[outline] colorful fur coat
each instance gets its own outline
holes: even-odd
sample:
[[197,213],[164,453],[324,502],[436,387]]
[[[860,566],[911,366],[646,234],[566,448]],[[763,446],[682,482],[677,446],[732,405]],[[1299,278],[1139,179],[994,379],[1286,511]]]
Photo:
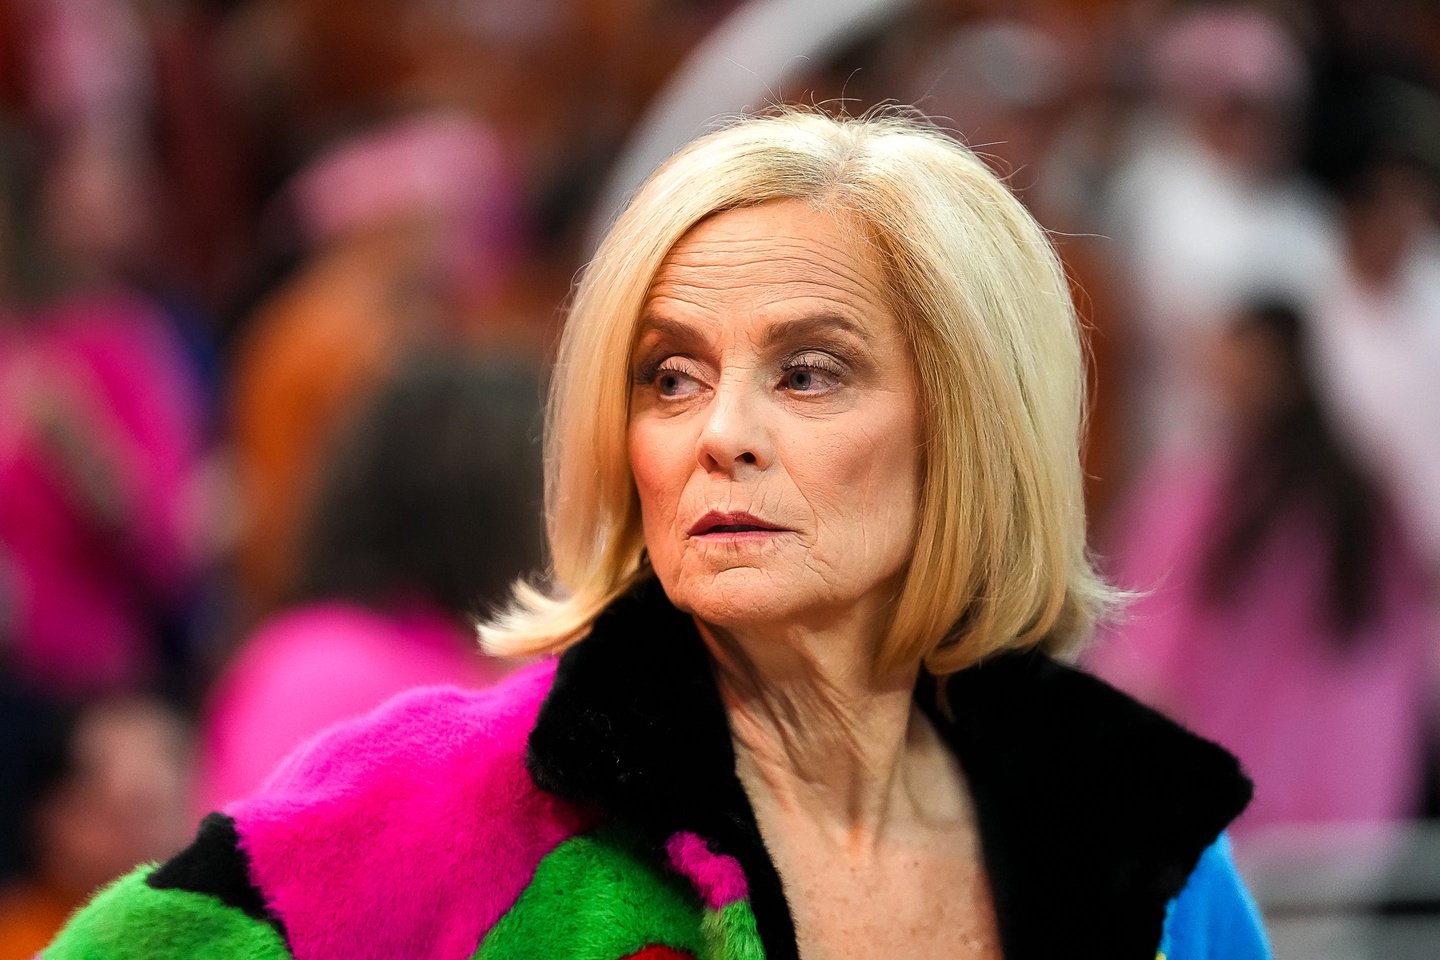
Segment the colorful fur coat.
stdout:
[[[706,652],[692,624],[652,583],[613,605],[587,638],[559,658],[525,670],[488,692],[428,689],[403,696],[366,718],[321,736],[284,764],[263,793],[206,818],[193,845],[162,866],[144,866],[100,893],[44,954],[45,960],[225,958],[229,960],[557,960],[795,960],[797,950],[791,914],[735,770],[731,739]],[[936,706],[933,679],[921,681],[916,699],[957,753],[974,793],[1004,953],[1011,960],[1065,957],[1140,960],[1253,960],[1267,953],[1255,913],[1230,864],[1221,831],[1247,802],[1251,789],[1232,757],[1099,682],[1035,654],[1009,654],[949,678],[950,718]]]

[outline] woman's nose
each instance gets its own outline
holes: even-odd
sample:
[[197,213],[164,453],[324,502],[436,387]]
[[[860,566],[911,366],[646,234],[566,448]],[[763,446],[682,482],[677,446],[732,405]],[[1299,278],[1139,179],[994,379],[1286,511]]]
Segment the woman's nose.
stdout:
[[706,470],[729,474],[748,468],[767,469],[772,459],[772,443],[762,417],[759,400],[751,395],[744,384],[722,383],[713,396],[697,441],[697,458]]

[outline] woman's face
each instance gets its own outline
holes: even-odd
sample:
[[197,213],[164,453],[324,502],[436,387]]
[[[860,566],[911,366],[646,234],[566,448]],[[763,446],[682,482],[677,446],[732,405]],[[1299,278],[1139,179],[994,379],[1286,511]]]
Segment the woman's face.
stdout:
[[878,617],[895,592],[912,547],[919,489],[921,436],[917,382],[905,336],[886,299],[880,266],[849,223],[798,201],[779,201],[720,214],[696,226],[669,252],[650,289],[632,362],[633,383],[628,453],[638,489],[649,557],[671,601],[708,623],[730,629],[769,624],[822,626],[840,617]]

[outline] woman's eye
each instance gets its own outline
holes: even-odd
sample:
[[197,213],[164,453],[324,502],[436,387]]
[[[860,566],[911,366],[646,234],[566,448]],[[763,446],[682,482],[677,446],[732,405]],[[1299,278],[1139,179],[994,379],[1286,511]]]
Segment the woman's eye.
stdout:
[[781,388],[796,393],[816,393],[825,392],[839,386],[840,374],[836,371],[829,370],[819,366],[802,363],[790,367],[783,372]]
[[665,372],[658,375],[657,380],[657,386],[661,395],[667,397],[676,397],[685,395],[693,391],[696,385],[692,379],[682,374],[674,372]]
[[653,383],[659,395],[663,398],[680,398],[691,395],[700,389],[698,375],[673,359],[665,362],[654,374]]

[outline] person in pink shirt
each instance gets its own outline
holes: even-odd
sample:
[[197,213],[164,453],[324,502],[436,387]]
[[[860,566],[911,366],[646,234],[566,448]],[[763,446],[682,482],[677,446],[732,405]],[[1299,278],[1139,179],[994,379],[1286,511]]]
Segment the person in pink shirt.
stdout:
[[1169,462],[1142,477],[1127,508],[1120,511],[1108,552],[1115,581],[1139,594],[1126,616],[1089,654],[1090,669],[1236,753],[1255,783],[1255,799],[1233,828],[1238,832],[1281,823],[1384,822],[1415,816],[1423,793],[1425,714],[1433,705],[1433,668],[1440,639],[1434,596],[1387,498],[1335,438],[1305,364],[1305,322],[1291,310],[1276,306],[1252,309],[1217,343],[1216,364],[1237,425],[1230,446],[1208,461]]
[[6,589],[15,639],[14,660],[19,674],[38,689],[66,699],[125,689],[156,679],[158,631],[179,619],[197,572],[190,507],[202,451],[204,410],[200,390],[174,333],[150,302],[120,290],[81,294],[20,319],[0,323],[0,510],[0,552],[6,559]]
[[539,387],[527,372],[431,357],[408,363],[351,426],[329,460],[306,533],[301,583],[293,602],[258,627],[228,664],[208,695],[202,718],[198,809],[218,810],[260,788],[278,762],[309,737],[336,722],[366,713],[403,690],[430,685],[488,686],[502,674],[499,664],[480,655],[468,622],[504,596],[513,579],[540,564],[541,486],[538,445]]

